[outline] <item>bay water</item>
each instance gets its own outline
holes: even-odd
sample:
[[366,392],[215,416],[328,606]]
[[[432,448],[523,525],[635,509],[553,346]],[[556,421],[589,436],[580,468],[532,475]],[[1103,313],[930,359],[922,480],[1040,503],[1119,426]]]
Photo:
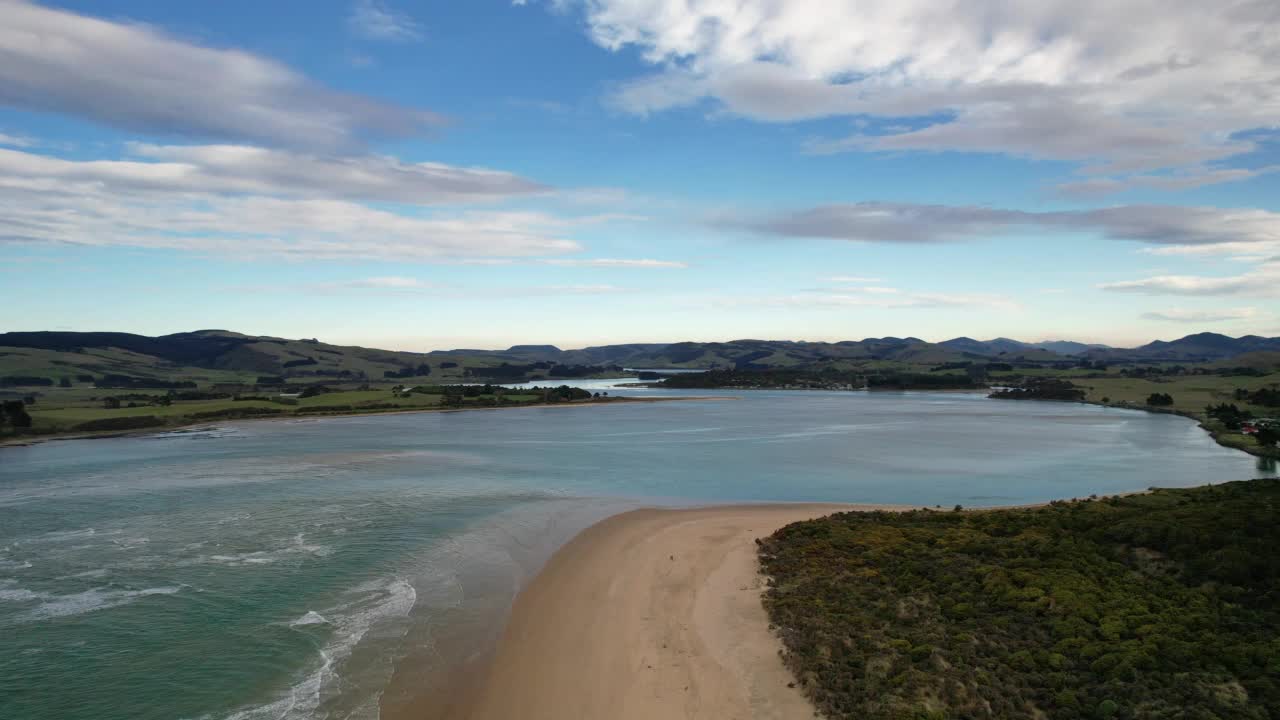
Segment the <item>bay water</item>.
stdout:
[[[509,409],[240,423],[140,437],[61,441],[0,450],[0,718],[17,720],[368,719],[399,716],[496,643],[511,599],[556,548],[597,519],[634,507],[770,501],[816,501],[954,506],[992,506],[1251,478],[1264,473],[1249,456],[1217,446],[1195,423],[1180,417],[1065,403],[995,401],[972,393],[698,392],[712,399],[660,403]],[[678,396],[677,392],[616,388],[617,381],[584,381],[582,386],[615,394]]]

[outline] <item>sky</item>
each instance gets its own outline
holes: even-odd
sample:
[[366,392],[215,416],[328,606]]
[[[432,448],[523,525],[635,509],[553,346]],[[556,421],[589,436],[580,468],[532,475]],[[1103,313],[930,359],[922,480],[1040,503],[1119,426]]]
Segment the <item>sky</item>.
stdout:
[[753,338],[828,341],[870,337],[1068,339],[1128,346],[1200,332],[1280,335],[1280,5],[1271,0],[985,0],[792,0],[285,0],[0,2],[0,330],[123,331],[154,335],[208,328],[406,350]]

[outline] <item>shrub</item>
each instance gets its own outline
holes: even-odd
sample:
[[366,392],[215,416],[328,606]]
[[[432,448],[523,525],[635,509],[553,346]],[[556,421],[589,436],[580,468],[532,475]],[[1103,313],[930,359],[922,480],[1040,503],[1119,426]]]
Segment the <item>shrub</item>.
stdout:
[[80,423],[71,428],[75,431],[118,431],[157,427],[166,424],[163,420],[157,417],[149,416],[133,416],[102,418]]
[[1280,633],[1280,556],[1271,550],[1280,542],[1280,478],[1096,500],[1060,502],[1042,508],[950,513],[931,511],[844,513],[787,526],[758,543],[762,571],[769,579],[764,605],[785,646],[784,660],[825,716],[876,719],[922,717],[921,698],[930,698],[930,711],[946,717],[1076,720],[1080,718],[1236,718],[1258,720],[1280,717],[1280,686],[1274,680]]

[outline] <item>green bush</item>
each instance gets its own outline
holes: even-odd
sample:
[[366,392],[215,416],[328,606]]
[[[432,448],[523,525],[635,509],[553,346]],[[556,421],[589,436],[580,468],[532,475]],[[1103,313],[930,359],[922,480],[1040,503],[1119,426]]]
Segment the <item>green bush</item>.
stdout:
[[1188,489],[1156,490],[1144,495],[1051,504],[1043,508],[955,513],[933,511],[845,513],[785,527],[760,543],[761,568],[770,581],[764,604],[785,645],[784,659],[820,710],[831,717],[879,719],[938,715],[951,718],[1237,718],[1263,720],[1280,716],[1280,552],[1280,478]]
[[166,423],[161,418],[149,416],[128,416],[96,419],[77,424],[72,429],[76,431],[108,431],[141,429],[162,426]]

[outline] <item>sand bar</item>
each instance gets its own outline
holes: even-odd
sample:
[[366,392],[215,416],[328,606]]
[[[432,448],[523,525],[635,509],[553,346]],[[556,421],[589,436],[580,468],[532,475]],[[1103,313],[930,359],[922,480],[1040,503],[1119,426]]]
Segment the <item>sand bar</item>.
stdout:
[[476,720],[679,719],[814,718],[814,712],[779,659],[780,642],[770,631],[760,598],[764,583],[758,574],[754,540],[792,522],[853,509],[889,509],[866,506],[804,504],[634,511],[615,516],[589,528],[557,552],[545,568],[519,595],[487,676],[454,702],[449,716]]

